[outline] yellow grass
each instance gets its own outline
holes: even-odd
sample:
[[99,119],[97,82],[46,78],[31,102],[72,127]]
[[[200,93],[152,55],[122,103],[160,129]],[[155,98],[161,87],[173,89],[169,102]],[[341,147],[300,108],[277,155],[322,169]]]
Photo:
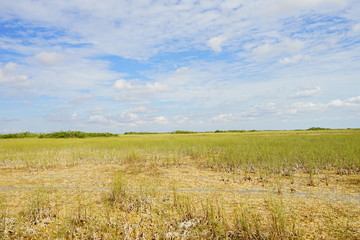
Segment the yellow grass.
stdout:
[[122,136],[117,138],[83,139],[8,139],[0,141],[0,238],[11,239],[200,239],[360,239],[360,193],[359,154],[359,131],[341,131],[301,132],[270,132],[176,135]]

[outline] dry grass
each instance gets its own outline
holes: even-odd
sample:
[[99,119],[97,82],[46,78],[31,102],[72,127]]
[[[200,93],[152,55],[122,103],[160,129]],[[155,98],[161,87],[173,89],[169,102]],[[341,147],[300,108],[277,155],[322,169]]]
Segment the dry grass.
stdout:
[[[215,135],[223,140],[219,142],[210,135],[182,136],[131,136],[119,139],[46,140],[13,140],[1,143],[0,187],[17,187],[12,190],[0,189],[0,238],[5,239],[188,239],[360,239],[360,181],[357,149],[345,148],[338,152],[338,156],[343,156],[342,163],[330,161],[325,167],[314,163],[310,168],[299,164],[312,162],[302,157],[300,162],[285,163],[280,161],[271,168],[270,162],[252,162],[257,156],[267,157],[284,156],[285,149],[276,150],[278,136],[258,155],[257,151],[240,154],[236,148],[228,148],[237,143],[244,143],[243,149],[250,151],[250,143],[257,140],[263,144],[263,136],[257,133],[252,135],[230,134]],[[332,152],[321,144],[323,152],[312,152],[308,149],[304,149],[306,156],[315,158],[318,153],[321,160]],[[334,148],[336,142],[350,136],[349,146],[358,146],[352,142],[358,133],[346,133],[337,138],[329,140]],[[296,133],[281,136],[291,140],[306,141]],[[236,157],[253,154],[253,160],[241,163]],[[327,134],[310,136],[322,138]],[[224,151],[230,154],[224,160]],[[334,137],[334,132],[329,136]]]

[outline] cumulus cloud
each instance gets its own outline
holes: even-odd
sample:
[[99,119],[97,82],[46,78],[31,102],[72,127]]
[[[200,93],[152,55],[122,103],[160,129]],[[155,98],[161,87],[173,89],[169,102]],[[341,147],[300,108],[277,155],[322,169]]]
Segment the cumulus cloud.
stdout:
[[36,59],[44,65],[48,65],[48,66],[56,64],[61,62],[65,60],[66,59],[65,56],[62,55],[58,53],[54,52],[41,52],[35,56],[35,60]]
[[318,96],[321,92],[321,89],[318,85],[317,87],[305,89],[297,92],[290,97],[294,98],[302,98]]
[[132,84],[125,80],[123,79],[119,79],[121,80],[117,80],[114,85],[115,88],[120,89],[132,89],[135,87]]
[[331,101],[327,106],[332,107],[360,107],[360,96],[356,96],[358,97],[353,97],[343,100],[339,100],[339,99]]
[[12,62],[8,62],[1,68],[0,69],[0,83],[8,84],[14,87],[25,88],[23,87],[28,87],[30,83],[27,76],[22,74],[18,74],[17,71],[17,64]]
[[169,122],[167,118],[164,116],[157,116],[155,117],[154,118],[154,122],[158,123],[159,124],[167,124]]
[[223,35],[220,36],[214,37],[208,40],[208,44],[212,49],[214,51],[220,53],[218,52],[222,52],[222,46],[223,44],[227,39],[228,38]]

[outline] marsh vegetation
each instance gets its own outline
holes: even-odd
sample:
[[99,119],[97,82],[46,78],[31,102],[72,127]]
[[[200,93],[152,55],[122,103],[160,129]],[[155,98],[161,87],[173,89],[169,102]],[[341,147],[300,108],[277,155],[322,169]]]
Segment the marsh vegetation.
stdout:
[[228,239],[360,239],[360,233],[360,130],[315,130],[305,131],[237,131],[210,133],[145,134],[130,134],[113,137],[52,139],[42,138],[0,139],[0,238],[9,239],[49,239]]

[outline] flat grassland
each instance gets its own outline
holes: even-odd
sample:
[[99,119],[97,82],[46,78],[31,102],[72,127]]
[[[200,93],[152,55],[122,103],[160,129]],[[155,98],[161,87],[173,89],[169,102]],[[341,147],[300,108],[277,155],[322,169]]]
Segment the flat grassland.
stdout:
[[162,134],[140,135],[124,135],[106,138],[62,139],[0,139],[0,239],[360,239],[360,130],[323,130],[319,131],[270,131],[235,133]]

